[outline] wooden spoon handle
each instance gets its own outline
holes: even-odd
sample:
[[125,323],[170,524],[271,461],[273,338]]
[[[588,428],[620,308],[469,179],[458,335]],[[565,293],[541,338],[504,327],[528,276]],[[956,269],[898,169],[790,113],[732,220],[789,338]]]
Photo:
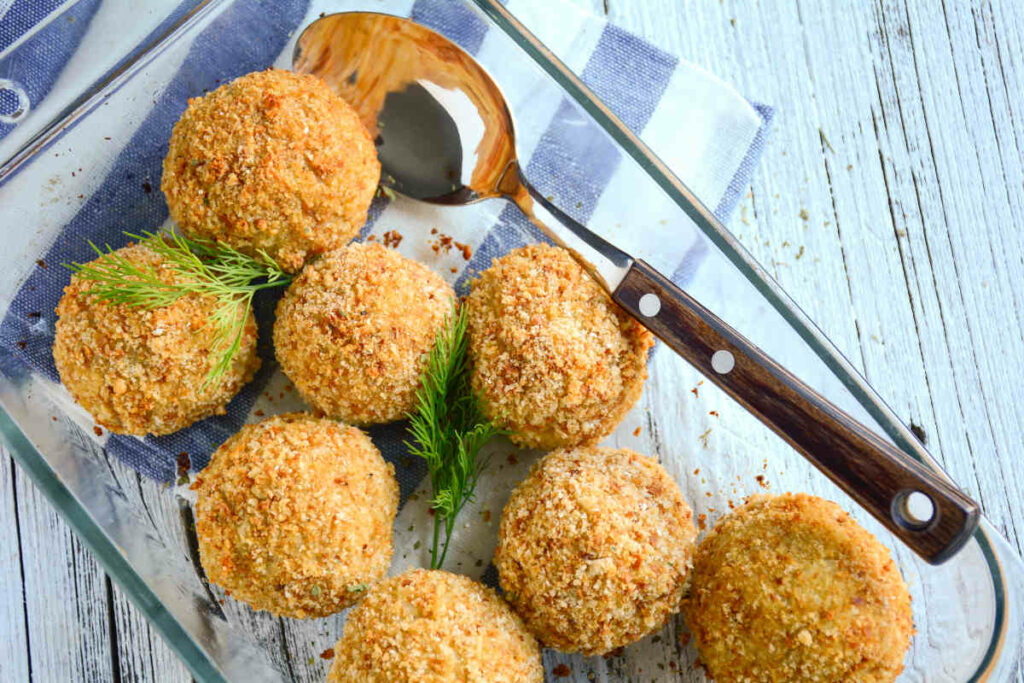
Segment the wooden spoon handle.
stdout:
[[[645,262],[636,260],[613,293],[612,298],[652,332],[786,440],[920,556],[932,564],[939,564],[954,555],[971,537],[979,521],[979,506],[956,488],[857,421],[801,381]],[[931,517],[924,519],[911,513],[907,500],[914,494],[925,494],[932,504]]]

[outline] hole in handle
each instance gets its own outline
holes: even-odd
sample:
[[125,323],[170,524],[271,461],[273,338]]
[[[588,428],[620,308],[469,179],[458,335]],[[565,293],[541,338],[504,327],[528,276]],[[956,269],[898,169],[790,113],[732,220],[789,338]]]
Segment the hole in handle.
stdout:
[[923,492],[915,490],[905,490],[897,494],[892,504],[892,517],[901,527],[915,531],[919,531],[929,528],[937,521],[936,507],[932,498]]
[[8,79],[0,78],[0,122],[15,125],[28,111],[30,107],[30,100],[24,89],[17,83]]

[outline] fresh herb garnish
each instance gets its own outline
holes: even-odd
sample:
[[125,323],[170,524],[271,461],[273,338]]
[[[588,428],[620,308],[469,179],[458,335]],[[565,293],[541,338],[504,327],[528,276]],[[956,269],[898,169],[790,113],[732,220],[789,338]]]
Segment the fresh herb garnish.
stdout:
[[[465,306],[448,317],[432,348],[417,394],[416,414],[410,415],[409,431],[414,443],[405,442],[410,452],[426,460],[433,493],[431,504],[434,511],[434,525],[430,567],[435,570],[443,565],[450,543],[457,515],[465,503],[471,499],[480,474],[486,465],[486,460],[477,458],[484,443],[502,432],[483,415],[479,402],[470,385],[467,357],[467,320]],[[444,534],[443,545],[440,537],[443,528]]]
[[130,262],[108,245],[105,251],[91,242],[89,244],[101,259],[94,262],[65,264],[78,277],[95,283],[89,292],[91,296],[110,303],[151,309],[170,305],[182,296],[197,294],[215,297],[217,305],[208,324],[213,328],[208,349],[217,359],[204,380],[201,390],[220,383],[240,348],[253,297],[259,290],[286,285],[292,279],[261,249],[256,257],[244,254],[225,244],[188,238],[172,230],[166,234],[144,232],[140,235],[124,233],[129,237],[143,243],[160,256],[179,276],[178,282],[165,282],[154,266]]

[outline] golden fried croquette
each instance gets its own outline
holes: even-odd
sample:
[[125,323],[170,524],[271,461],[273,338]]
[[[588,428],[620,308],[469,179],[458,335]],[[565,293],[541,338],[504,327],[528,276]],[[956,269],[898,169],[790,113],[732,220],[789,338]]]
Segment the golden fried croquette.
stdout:
[[913,631],[910,594],[888,550],[835,503],[805,494],[759,495],[720,520],[697,548],[690,592],[684,608],[685,618],[708,673],[717,683],[802,681],[813,682],[853,681],[868,683],[892,682],[900,674]]
[[255,608],[290,617],[300,618],[328,616],[356,602],[372,582],[381,578],[389,567],[393,546],[393,525],[400,496],[392,465],[385,462],[368,437],[356,428],[301,412],[275,416],[245,427],[216,450],[209,466],[199,474],[193,487],[199,493],[194,515],[202,565],[209,580]]
[[328,676],[329,683],[483,683],[540,683],[544,678],[539,647],[522,622],[494,591],[466,577],[439,570],[415,569],[373,585],[365,598],[348,616],[342,637],[335,646],[335,659]]
[[173,219],[188,236],[221,241],[253,256],[262,249],[287,271],[296,272],[312,257],[348,242],[362,228],[379,181],[380,167],[373,142],[355,111],[322,81],[313,76],[272,69],[243,76],[202,97],[191,99],[187,109],[174,127],[163,167],[162,187]]
[[293,282],[278,305],[274,334],[275,352],[283,370],[310,405],[328,415],[355,425],[381,424],[401,419],[414,409],[419,379],[437,334],[454,308],[454,294],[450,286],[432,270],[376,243],[353,244],[330,253],[305,269]]
[[587,655],[603,654],[628,644],[662,627],[670,616],[678,612],[690,570],[696,535],[691,511],[674,480],[655,460],[628,450],[590,447],[552,452],[543,458],[515,489],[502,514],[495,562],[505,596],[543,644],[565,652],[580,651]]
[[489,418],[510,431],[510,440],[522,446],[544,449],[594,444],[612,432],[641,394],[646,374],[646,358],[653,341],[652,335],[618,307],[564,249],[544,245],[532,245],[515,250],[496,260],[473,284],[467,303],[472,383]]
[[[162,435],[177,431],[202,418],[224,413],[226,405],[261,365],[256,352],[256,325],[250,309],[238,351],[219,382],[206,383],[209,372],[217,363],[217,349],[212,349],[208,324],[219,304],[216,297],[196,293],[184,295],[169,305],[149,309],[105,302],[90,295],[95,283],[74,274],[56,309],[58,318],[52,355],[62,382],[78,403],[102,426],[115,433],[141,435]],[[91,266],[110,264],[113,259],[122,259],[135,266],[151,269],[165,283],[180,282],[182,277],[158,254],[143,243],[118,249],[91,262]]]

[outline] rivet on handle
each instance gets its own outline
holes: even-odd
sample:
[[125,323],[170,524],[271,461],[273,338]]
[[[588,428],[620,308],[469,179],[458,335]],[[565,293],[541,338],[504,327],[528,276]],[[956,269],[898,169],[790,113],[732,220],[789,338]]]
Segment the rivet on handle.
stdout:
[[649,318],[657,315],[661,308],[661,302],[659,297],[653,293],[646,293],[639,298],[638,305],[639,312],[644,316]]
[[731,352],[727,350],[717,350],[712,356],[711,361],[712,369],[719,374],[726,374],[733,370],[735,366],[735,358]]

